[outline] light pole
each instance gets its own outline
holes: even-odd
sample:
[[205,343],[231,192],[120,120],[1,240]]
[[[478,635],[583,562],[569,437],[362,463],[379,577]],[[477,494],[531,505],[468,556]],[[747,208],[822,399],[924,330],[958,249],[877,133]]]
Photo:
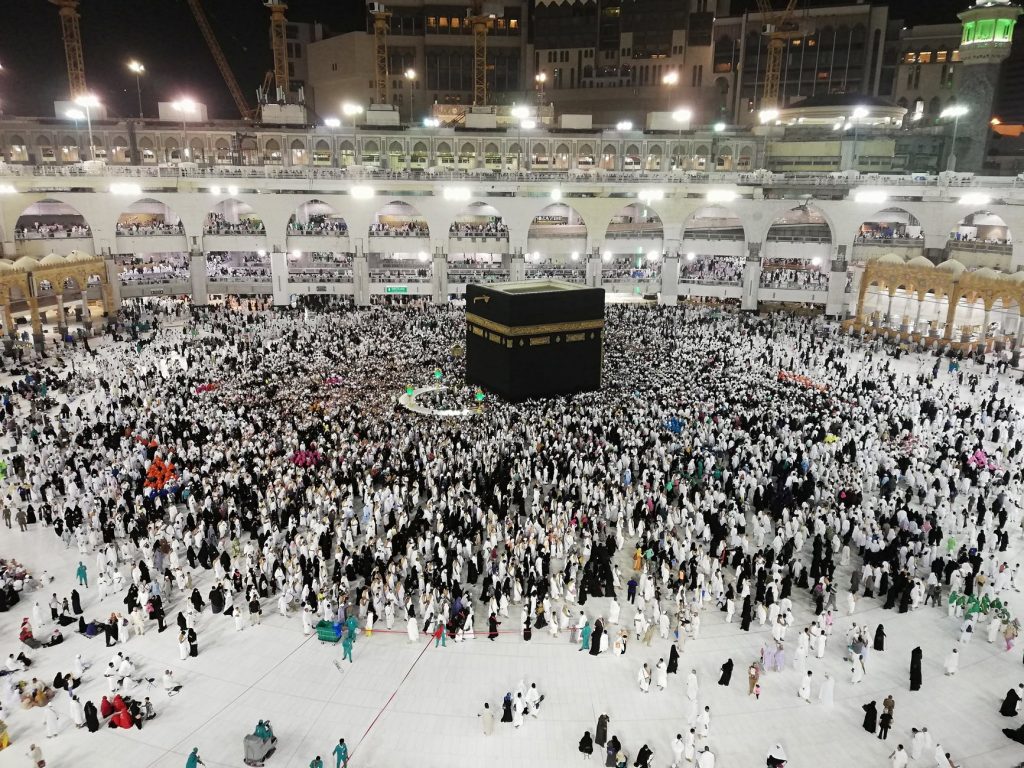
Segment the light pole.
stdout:
[[[335,130],[340,127],[341,123],[340,119],[333,117],[328,117],[324,119],[324,126],[331,130],[332,136],[332,144],[336,145]],[[332,154],[332,166],[337,167],[337,157],[336,146]]]
[[853,153],[853,170],[857,170],[859,157],[858,152],[858,134],[859,120],[868,116],[869,110],[862,106],[858,106],[851,112],[851,120],[854,132]]
[[183,128],[184,142],[183,150],[180,154],[181,159],[187,157],[192,160],[191,153],[188,145],[187,122],[186,124],[187,116],[195,112],[197,107],[196,103],[191,98],[183,98],[172,102],[172,108],[181,114],[182,124]]
[[676,110],[672,114],[672,120],[678,124],[677,142],[680,148],[680,161],[682,161],[681,146],[681,138],[684,123],[688,124],[692,117],[692,110],[688,108],[681,108]]
[[535,75],[535,80],[538,90],[537,95],[538,105],[543,107],[544,101],[544,91],[547,78],[546,73],[540,72]]
[[667,87],[666,96],[666,111],[671,99],[671,88],[678,84],[679,80],[679,74],[677,70],[672,70],[663,76],[661,83]]
[[93,136],[91,125],[91,108],[99,106],[99,100],[94,94],[83,94],[75,99],[74,103],[84,108],[88,134],[89,144],[89,160],[95,160]]
[[417,73],[414,68],[410,68],[405,71],[404,75],[409,84],[410,94],[409,104],[410,102],[409,121],[411,125],[415,119],[414,112],[414,90],[417,77]]
[[137,87],[137,93],[139,114],[139,118],[143,119],[143,112],[141,96],[141,84],[140,77],[145,71],[144,65],[137,61],[133,60],[128,63],[128,68],[135,76]]
[[[85,114],[82,110],[74,109],[70,109],[65,112],[66,117],[73,120],[75,125],[76,141],[78,141],[77,132],[79,129],[79,121],[85,118]],[[79,155],[75,160],[80,161],[83,160]]]
[[940,117],[948,119],[950,117],[954,117],[954,126],[950,150],[947,163],[947,171],[955,171],[956,157],[956,148],[955,143],[957,138],[958,122],[960,117],[968,113],[969,109],[964,105],[952,105],[941,112]]
[[529,113],[528,108],[524,106],[512,107],[511,116],[517,120],[518,132],[518,139],[517,146],[519,151],[517,153],[517,172],[522,170],[522,131],[525,124],[529,123],[533,126],[532,121],[528,121]]
[[364,112],[362,105],[347,102],[342,105],[342,111],[345,116],[352,117],[352,133],[353,155],[353,163],[356,156],[356,117]]

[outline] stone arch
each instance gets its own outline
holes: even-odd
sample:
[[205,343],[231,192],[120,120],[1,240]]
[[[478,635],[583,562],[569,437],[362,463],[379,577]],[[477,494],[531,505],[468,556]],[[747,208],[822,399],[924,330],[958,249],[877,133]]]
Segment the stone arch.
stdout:
[[925,233],[920,221],[911,211],[899,206],[890,206],[864,218],[858,226],[855,242],[869,242],[873,240],[889,241],[894,240],[919,240],[923,248]]
[[152,197],[147,197],[137,200],[123,209],[119,215],[116,226],[116,231],[118,235],[185,234],[183,224],[179,215],[165,202]]
[[950,229],[950,240],[956,240],[955,234],[959,233],[968,240],[989,241],[1005,245],[1012,242],[1012,233],[1006,221],[1003,217],[989,209],[977,209],[961,217]]
[[422,237],[429,237],[429,228],[427,220],[417,208],[407,202],[399,200],[392,200],[381,207],[374,213],[369,230],[369,236],[394,235]]
[[784,211],[770,223],[765,233],[765,240],[773,239],[773,233],[776,238],[790,236],[806,238],[817,237],[831,243],[835,241],[835,228],[826,213],[815,205],[805,204]]
[[204,223],[204,234],[211,235],[226,234],[264,234],[266,230],[265,226],[266,218],[249,203],[234,197],[229,197],[219,201],[207,212]]
[[657,241],[659,253],[664,241],[664,224],[661,216],[653,207],[643,201],[637,200],[621,208],[607,223],[604,234],[605,240],[624,239],[624,238]]
[[457,213],[449,226],[449,236],[454,237],[462,236],[493,237],[507,240],[509,236],[508,226],[499,210],[489,203],[481,201],[473,201]]
[[585,220],[581,213],[566,202],[550,203],[545,206],[533,216],[528,230],[527,243],[528,250],[534,251],[532,244],[538,239],[549,238],[580,239],[586,240],[588,233],[588,228]]
[[81,212],[75,207],[58,198],[46,197],[31,203],[23,209],[15,221],[15,239],[29,239],[81,237],[91,237],[92,227]]
[[682,238],[716,240],[739,240],[744,241],[748,238],[745,226],[740,216],[726,205],[710,205],[699,208],[691,213],[684,222],[682,230]]
[[287,231],[289,235],[322,235],[345,236],[348,232],[347,223],[334,207],[318,198],[311,198],[300,203],[293,211],[287,223]]

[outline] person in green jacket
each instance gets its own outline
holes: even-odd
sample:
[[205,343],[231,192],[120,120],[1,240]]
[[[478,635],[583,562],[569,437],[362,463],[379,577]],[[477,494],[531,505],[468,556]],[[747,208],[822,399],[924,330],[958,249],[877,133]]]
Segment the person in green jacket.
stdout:
[[199,756],[198,751],[198,747],[194,747],[188,757],[186,763],[185,768],[196,768],[200,765],[206,766]]
[[323,762],[320,756],[316,756],[309,765],[309,768],[323,768]]
[[358,623],[355,616],[349,615],[346,621],[346,626],[348,631],[347,635],[349,639],[354,640],[356,635],[356,632],[358,627]]
[[87,569],[83,562],[80,561],[77,568],[76,573],[77,580],[79,585],[83,585],[88,589]]
[[579,651],[590,650],[590,638],[593,631],[588,619],[581,631],[582,641]]
[[346,659],[353,663],[352,653],[353,645],[352,634],[346,634],[342,641],[343,655],[342,662]]
[[343,737],[332,751],[336,758],[336,768],[348,767],[348,748]]

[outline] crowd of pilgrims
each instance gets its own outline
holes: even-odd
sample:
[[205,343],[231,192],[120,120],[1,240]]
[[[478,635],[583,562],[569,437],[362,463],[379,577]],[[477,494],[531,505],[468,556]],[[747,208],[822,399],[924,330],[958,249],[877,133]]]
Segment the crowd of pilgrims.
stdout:
[[[796,653],[823,648],[840,588],[852,608],[859,596],[884,598],[886,608],[907,612],[940,585],[993,596],[1010,587],[1004,552],[1019,523],[1021,423],[1006,391],[1014,383],[925,365],[910,373],[881,348],[811,319],[742,317],[699,309],[608,305],[602,392],[510,405],[492,397],[474,418],[444,421],[408,413],[396,403],[406,385],[427,383],[439,368],[450,383],[463,381],[464,361],[448,353],[466,334],[461,310],[420,304],[360,308],[322,303],[295,310],[254,311],[251,303],[192,309],[185,322],[79,362],[77,376],[40,372],[8,396],[14,399],[46,382],[66,401],[48,412],[33,408],[34,428],[24,433],[11,469],[23,484],[22,501],[65,542],[97,557],[99,590],[123,595],[125,619],[149,625],[176,611],[183,657],[197,654],[196,617],[206,611],[256,623],[264,605],[301,618],[306,635],[319,619],[408,632],[411,641],[442,628],[451,639],[473,638],[475,629],[530,638],[534,628],[583,638],[589,653],[626,652],[626,626],[650,644],[651,635],[698,638],[702,611],[721,610],[740,632],[769,621],[780,651],[796,600],[818,615]],[[694,697],[687,758],[700,753],[700,713]],[[676,642],[656,670],[658,684],[679,665]],[[805,372],[814,382],[782,381],[778,370]],[[205,597],[194,586],[201,568],[213,584]],[[853,581],[840,585],[836,569],[851,565]],[[969,459],[982,447],[989,462],[979,467]],[[172,467],[153,482],[151,467]]]

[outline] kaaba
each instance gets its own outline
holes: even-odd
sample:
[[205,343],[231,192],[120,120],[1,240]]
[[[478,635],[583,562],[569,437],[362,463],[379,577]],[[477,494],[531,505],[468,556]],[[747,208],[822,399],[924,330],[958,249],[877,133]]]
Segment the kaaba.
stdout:
[[483,387],[513,402],[599,390],[601,385],[605,290],[554,280],[532,281],[466,285],[466,319],[467,323],[466,368],[467,383]]

